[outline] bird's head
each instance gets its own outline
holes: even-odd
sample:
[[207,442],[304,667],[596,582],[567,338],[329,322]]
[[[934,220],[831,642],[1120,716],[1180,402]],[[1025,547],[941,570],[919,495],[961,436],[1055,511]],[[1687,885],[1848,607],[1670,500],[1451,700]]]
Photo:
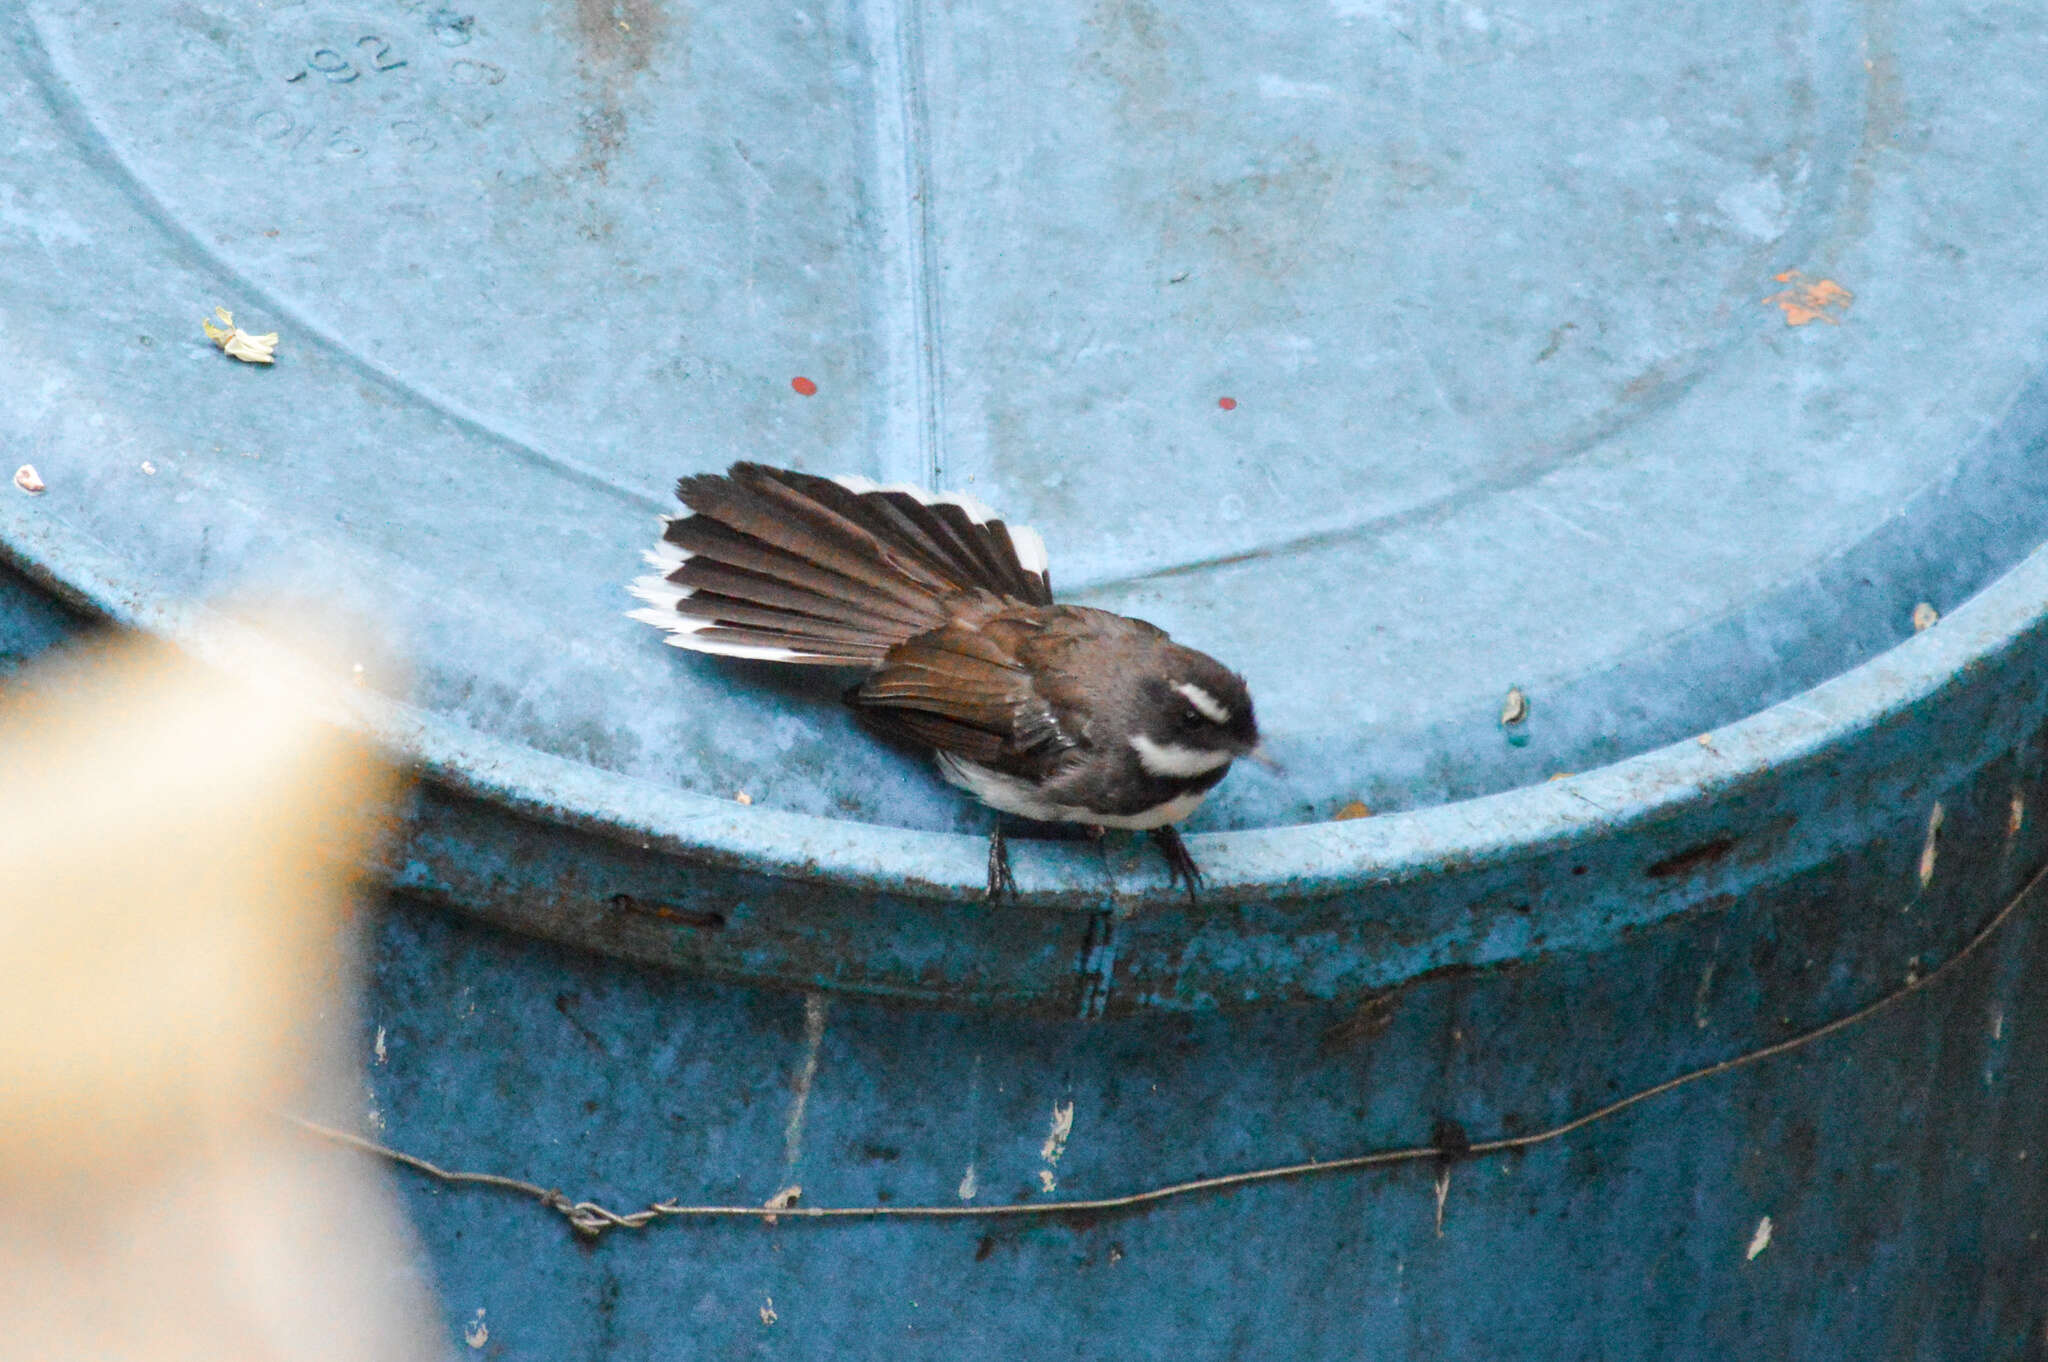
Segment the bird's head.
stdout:
[[1160,670],[1146,678],[1141,688],[1141,721],[1129,740],[1146,772],[1158,777],[1192,777],[1219,770],[1241,755],[1268,762],[1262,751],[1251,698],[1242,678],[1213,659],[1192,649],[1173,647]]

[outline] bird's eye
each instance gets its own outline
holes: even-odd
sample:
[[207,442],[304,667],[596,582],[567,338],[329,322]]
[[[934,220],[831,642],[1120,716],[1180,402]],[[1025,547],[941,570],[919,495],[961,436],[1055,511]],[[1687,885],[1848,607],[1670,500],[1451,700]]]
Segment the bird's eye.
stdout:
[[1179,725],[1183,730],[1192,731],[1202,726],[1204,719],[1192,706],[1183,709],[1178,716]]

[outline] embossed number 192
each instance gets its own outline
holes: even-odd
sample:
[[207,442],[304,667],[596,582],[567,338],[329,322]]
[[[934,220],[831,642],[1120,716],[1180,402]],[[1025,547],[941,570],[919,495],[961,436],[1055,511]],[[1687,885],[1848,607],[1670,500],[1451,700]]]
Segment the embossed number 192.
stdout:
[[[342,84],[354,82],[364,73],[356,64],[334,47],[322,47],[312,52],[305,61],[305,69],[287,79],[288,84],[307,79],[309,73],[318,73],[331,83]],[[371,72],[385,72],[408,66],[407,60],[394,56],[391,44],[379,35],[364,35],[355,44]]]

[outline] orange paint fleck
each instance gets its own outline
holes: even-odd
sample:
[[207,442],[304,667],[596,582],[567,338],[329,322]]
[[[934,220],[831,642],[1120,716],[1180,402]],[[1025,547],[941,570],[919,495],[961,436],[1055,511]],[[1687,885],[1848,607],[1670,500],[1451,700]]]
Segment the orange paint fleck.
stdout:
[[1836,326],[1853,302],[1854,294],[1831,279],[1812,280],[1798,270],[1778,273],[1773,279],[1787,287],[1761,301],[1764,305],[1781,307],[1787,326],[1803,326],[1819,319]]
[[1238,403],[1236,399],[1227,395],[1218,399],[1217,405],[1224,411],[1228,411],[1236,409]]
[[799,375],[791,379],[790,385],[795,392],[806,397],[815,395],[818,390],[816,383],[807,377]]

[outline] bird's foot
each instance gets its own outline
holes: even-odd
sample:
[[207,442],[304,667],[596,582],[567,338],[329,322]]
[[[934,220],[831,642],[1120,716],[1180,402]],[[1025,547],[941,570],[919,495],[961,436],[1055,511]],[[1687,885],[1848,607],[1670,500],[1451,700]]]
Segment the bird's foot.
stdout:
[[998,822],[991,830],[988,855],[986,899],[991,903],[1005,896],[1013,900],[1017,897],[1017,888],[1010,864],[1006,840]]
[[1166,861],[1169,875],[1169,884],[1184,884],[1191,905],[1197,903],[1202,882],[1201,873],[1176,828],[1171,825],[1164,825],[1150,830],[1150,836]]

